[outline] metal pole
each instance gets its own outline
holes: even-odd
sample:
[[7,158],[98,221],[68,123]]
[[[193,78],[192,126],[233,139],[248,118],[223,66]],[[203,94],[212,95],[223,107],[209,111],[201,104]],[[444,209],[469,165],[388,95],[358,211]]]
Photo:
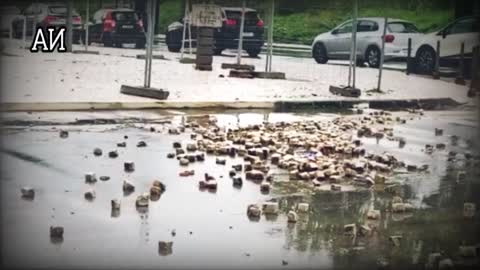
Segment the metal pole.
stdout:
[[[353,53],[352,54],[353,48],[353,44],[351,44],[350,49],[349,63],[348,78],[348,87],[352,86],[351,85],[352,69]],[[352,41],[350,42],[353,42],[353,30],[352,33]],[[353,19],[352,21],[352,31],[353,29]]]
[[273,32],[274,22],[275,4],[275,0],[272,0],[271,7],[270,28],[269,26],[269,67],[268,72],[272,72],[272,68],[273,52]]
[[186,30],[187,17],[188,11],[188,0],[186,0],[187,3],[185,5],[184,16],[183,31],[182,36],[181,53],[181,59],[183,59],[184,55],[185,44]]
[[192,55],[193,53],[192,43],[192,39],[191,22],[191,16],[190,1],[187,1],[188,11],[188,17],[187,15],[188,20],[188,24],[189,42],[189,54]]
[[26,15],[23,20],[24,24],[23,22],[23,46],[22,46],[24,50],[26,47],[26,38],[27,20]]
[[437,41],[436,51],[435,60],[435,65],[433,74],[433,78],[435,79],[439,79],[439,75],[440,55],[440,41]]
[[11,40],[13,37],[13,28],[12,23],[9,23],[9,39]]
[[382,74],[384,61],[385,40],[387,26],[388,20],[387,16],[386,18],[385,16],[384,22],[384,26],[382,40],[382,45],[380,59],[379,73],[377,90],[380,91],[381,89]]
[[66,28],[67,28],[66,33],[66,46],[67,52],[72,52],[73,34],[72,15],[73,5],[72,0],[67,0],[67,9]]
[[36,23],[38,19],[39,6],[38,5],[38,0],[35,1],[34,15],[32,17],[32,40],[34,39],[36,27],[35,28],[36,24]]
[[412,67],[412,61],[411,57],[412,47],[412,40],[410,37],[408,40],[407,58],[407,63],[406,74],[408,75],[410,74],[410,70]]
[[154,11],[155,7],[155,1],[153,0],[148,0],[147,4],[148,8],[147,13],[148,20],[147,37],[146,55],[145,68],[145,78],[144,87],[146,88],[150,88],[151,82],[151,74],[152,52],[153,45],[154,29],[154,18],[153,18],[155,15]]
[[352,76],[352,88],[354,88],[355,90],[356,76],[356,72],[357,52],[357,39],[356,41],[357,33],[357,26],[358,6],[358,0],[355,0],[354,3],[354,21],[352,27],[353,25],[353,34],[352,32],[353,38],[353,51]]
[[465,84],[464,79],[464,47],[465,45],[463,41],[461,44],[459,64],[459,68],[457,82],[461,84]]
[[239,37],[238,49],[237,56],[237,64],[241,65],[241,56],[243,49],[243,36],[245,19],[245,15],[246,1],[244,0],[242,2],[242,8],[241,21]]
[[88,47],[89,33],[88,34],[89,26],[89,0],[86,0],[86,10],[85,27],[85,50],[88,51]]

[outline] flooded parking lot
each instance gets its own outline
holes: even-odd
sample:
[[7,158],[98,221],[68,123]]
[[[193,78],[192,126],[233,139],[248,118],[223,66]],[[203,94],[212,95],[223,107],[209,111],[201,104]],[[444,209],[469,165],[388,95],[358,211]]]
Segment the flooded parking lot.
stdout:
[[[178,160],[168,158],[174,142],[189,143],[194,129],[188,127],[178,135],[169,134],[169,129],[194,122],[201,126],[215,118],[215,125],[226,129],[269,123],[313,121],[320,123],[334,121],[340,114],[315,113],[295,114],[259,112],[217,113],[204,117],[192,117],[199,114],[178,112],[64,113],[13,114],[3,121],[8,125],[2,130],[2,256],[7,266],[49,268],[132,268],[207,268],[214,269],[234,268],[251,269],[296,268],[337,269],[354,268],[375,269],[382,268],[399,269],[447,267],[451,263],[457,268],[477,267],[480,238],[480,220],[478,214],[471,218],[464,218],[464,203],[479,203],[479,160],[476,154],[477,119],[475,111],[441,111],[420,113],[394,113],[390,118],[400,117],[406,120],[406,124],[394,123],[392,132],[407,142],[401,149],[398,140],[359,138],[367,152],[380,155],[387,152],[408,165],[428,166],[428,171],[394,170],[385,182],[368,188],[344,186],[341,191],[313,187],[310,181],[291,181],[288,172],[270,164],[273,177],[272,189],[268,194],[260,192],[259,183],[244,179],[242,188],[233,186],[229,175],[232,165],[244,163],[243,156],[226,157],[226,165],[216,165],[216,156],[207,154],[205,161],[192,163],[186,168],[180,166]],[[167,186],[159,201],[150,201],[148,209],[135,208],[136,197],[151,188],[153,180],[159,180]],[[280,209],[278,216],[262,215],[259,220],[247,218],[247,205],[272,201],[278,202]],[[200,190],[198,183],[206,173],[215,177],[219,187],[214,191]],[[412,211],[398,213],[391,211],[390,205],[395,196],[414,206]],[[309,210],[299,214],[297,223],[289,223],[287,214],[300,203],[309,203]],[[49,235],[49,226],[63,226],[65,231],[62,241],[52,241]],[[107,181],[100,180],[93,184],[85,184],[85,174],[90,172],[111,178]],[[26,185],[35,189],[34,200],[21,198],[20,189]],[[159,252],[159,241],[173,241],[171,254]],[[135,192],[127,195],[122,191],[122,182],[127,179],[135,185]],[[121,199],[121,213],[111,213],[111,199]],[[347,236],[344,225],[356,224],[360,233]],[[425,150],[425,144],[435,145],[444,143],[446,149],[436,149],[429,155]],[[380,210],[380,219],[367,219],[367,213],[374,208]],[[124,161],[134,161],[134,172],[124,172]],[[84,193],[93,189],[97,196],[92,202],[84,199]],[[187,169],[196,171],[194,176],[180,178],[179,173]],[[118,158],[109,158],[108,151],[118,150]],[[60,138],[59,130],[69,131],[69,138]],[[94,147],[102,149],[103,153],[100,157],[93,154]],[[356,130],[350,130],[351,140],[357,139]],[[436,136],[435,128],[444,130],[442,136]],[[147,143],[146,147],[136,147],[139,140]],[[363,117],[349,113],[345,118]],[[126,142],[126,147],[116,147],[120,142]],[[372,229],[366,233],[362,225]]]

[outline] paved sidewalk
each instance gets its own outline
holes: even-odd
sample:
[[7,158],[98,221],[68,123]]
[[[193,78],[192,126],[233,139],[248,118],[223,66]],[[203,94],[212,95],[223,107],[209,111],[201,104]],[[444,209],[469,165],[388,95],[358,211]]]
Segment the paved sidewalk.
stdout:
[[[3,103],[20,103],[24,104],[43,103],[62,103],[66,104],[79,103],[158,103],[155,100],[119,94],[121,84],[137,86],[143,85],[145,61],[134,58],[138,54],[143,54],[144,50],[95,47],[89,49],[99,51],[101,55],[88,55],[64,53],[42,54],[33,54],[26,50],[22,50],[8,44],[1,56],[1,78],[0,86]],[[221,63],[234,63],[236,59],[233,55],[214,57],[213,72],[196,71],[192,65],[178,63],[179,54],[162,51],[155,51],[164,55],[169,60],[154,60],[152,66],[152,87],[165,89],[171,92],[167,102],[200,102],[233,103],[241,101],[245,104],[250,103],[284,101],[327,101],[348,99],[332,95],[329,91],[329,85],[345,84],[348,76],[348,67],[333,65],[318,65],[311,59],[275,56],[273,60],[274,71],[286,72],[287,80],[247,79],[228,78],[228,71],[220,68]],[[383,87],[387,94],[368,94],[364,91],[376,87],[378,70],[369,68],[357,68],[357,87],[364,90],[361,99],[376,100],[391,99],[396,100],[436,98],[450,98],[462,103],[471,101],[466,97],[467,87],[432,79],[415,76],[408,76],[401,72],[384,70]],[[255,65],[257,70],[264,70],[265,60],[262,55],[261,58],[244,58],[242,63]],[[78,50],[84,47],[76,46]]]

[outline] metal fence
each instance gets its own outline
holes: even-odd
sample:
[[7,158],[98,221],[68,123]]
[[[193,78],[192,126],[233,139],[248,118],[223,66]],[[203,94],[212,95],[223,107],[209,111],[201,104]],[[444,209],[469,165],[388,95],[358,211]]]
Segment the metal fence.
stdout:
[[[379,83],[377,88],[381,89],[381,79],[383,68],[391,68],[392,61],[396,64],[396,68],[409,74],[423,72],[418,68],[422,55],[428,58],[425,52],[426,46],[420,46],[423,38],[391,30],[389,25],[397,20],[406,18],[393,18],[386,13],[379,12],[375,14],[376,20],[371,24],[364,16],[379,5],[379,1],[351,1],[350,5],[341,5],[335,1],[300,1],[306,8],[302,16],[316,16],[321,19],[313,20],[317,25],[310,25],[308,20],[295,15],[297,11],[292,9],[292,4],[287,1],[275,0],[256,1],[250,0],[213,0],[155,1],[155,7],[149,7],[146,0],[114,0],[108,1],[74,0],[71,19],[73,43],[82,46],[87,51],[102,47],[117,47],[125,50],[144,49],[147,43],[147,33],[151,25],[155,32],[153,50],[178,53],[180,58],[194,57],[197,45],[196,34],[198,29],[189,22],[189,16],[193,5],[204,3],[216,4],[229,9],[223,12],[228,13],[224,19],[224,27],[215,34],[215,55],[232,56],[232,62],[241,63],[244,59],[261,57],[265,62],[265,71],[288,70],[286,62],[275,61],[276,57],[286,56],[296,58],[301,62],[310,63],[314,60],[328,64],[345,65],[351,68],[327,76],[339,76],[345,79],[345,84],[355,84],[357,67],[372,67],[379,68]],[[457,77],[456,83],[462,84],[473,75],[472,45],[466,41],[458,40],[452,43],[448,37],[427,44],[431,47],[429,62],[433,69],[428,74],[435,78],[442,76]],[[9,26],[8,37],[23,40],[26,45],[33,36],[36,27],[42,26],[67,24],[65,8],[68,4],[45,4],[41,0],[21,2],[19,8],[23,11],[15,17]],[[318,34],[324,32],[331,33],[335,28],[343,31],[336,35],[343,43],[337,42],[337,47],[321,42],[313,42]],[[288,24],[303,24],[311,32],[303,32],[297,36],[289,30]],[[302,79],[311,80],[317,72],[316,68],[306,67]],[[370,30],[378,36],[372,44],[365,44],[364,33]],[[356,25],[340,29],[343,23],[354,19],[357,10],[359,19]],[[453,57],[446,59],[443,52],[454,50]],[[149,23],[147,14],[150,10],[156,19]],[[323,18],[336,18],[331,21]],[[331,52],[337,48],[338,52]]]

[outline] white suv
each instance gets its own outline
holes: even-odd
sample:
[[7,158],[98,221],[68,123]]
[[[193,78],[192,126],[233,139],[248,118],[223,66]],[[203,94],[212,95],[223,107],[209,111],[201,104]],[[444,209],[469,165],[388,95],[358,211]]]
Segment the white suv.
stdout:
[[423,74],[430,74],[434,71],[437,43],[440,40],[440,65],[444,66],[455,66],[458,62],[458,57],[460,54],[461,44],[464,43],[464,51],[466,60],[471,61],[473,49],[474,47],[479,45],[480,37],[479,33],[480,29],[480,17],[474,16],[470,16],[457,19],[439,31],[428,34],[416,45],[414,51],[416,72]]
[[[352,19],[339,25],[329,32],[318,35],[315,39],[312,46],[312,56],[317,62],[322,64],[327,63],[329,59],[347,60],[350,56],[352,31]],[[378,67],[380,62],[380,56],[383,32],[385,19],[378,17],[365,17],[357,19],[357,64],[362,65],[365,61],[372,67]],[[404,20],[388,18],[385,39],[385,61],[397,58],[406,58],[408,49],[408,39],[412,37],[412,45],[423,36],[414,24]]]

